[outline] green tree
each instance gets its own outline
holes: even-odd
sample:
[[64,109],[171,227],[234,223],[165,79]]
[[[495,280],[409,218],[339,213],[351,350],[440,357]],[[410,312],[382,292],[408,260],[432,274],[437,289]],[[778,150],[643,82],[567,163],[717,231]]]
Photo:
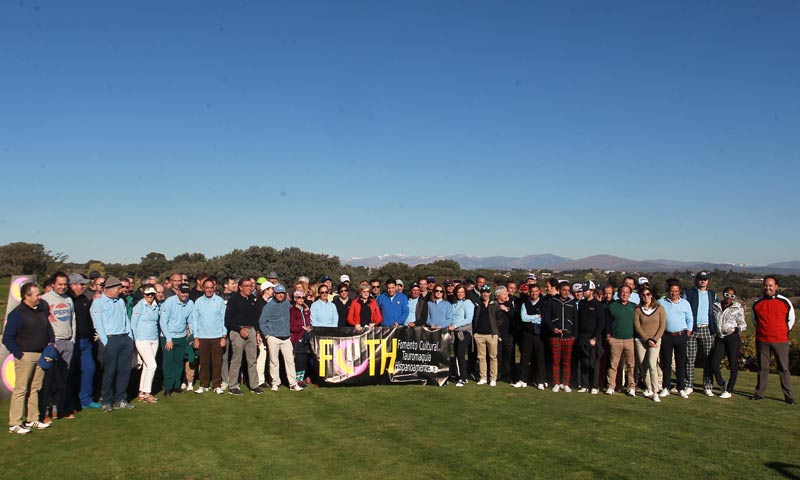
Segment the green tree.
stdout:
[[169,266],[169,262],[164,254],[156,252],[151,252],[141,258],[140,267],[138,274],[141,276],[159,276],[167,270]]
[[54,272],[68,257],[62,253],[54,253],[45,249],[43,245],[23,242],[15,242],[6,245],[0,246],[0,275],[25,274],[35,274],[41,277]]

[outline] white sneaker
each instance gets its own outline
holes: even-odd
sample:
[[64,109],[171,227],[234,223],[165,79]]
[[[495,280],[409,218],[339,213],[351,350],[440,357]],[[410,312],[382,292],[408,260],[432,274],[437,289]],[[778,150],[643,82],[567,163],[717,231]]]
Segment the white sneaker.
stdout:
[[493,380],[489,382],[489,384],[491,387],[495,387],[496,385],[496,381]]
[[660,398],[658,394],[654,394],[653,396],[653,400],[655,403],[659,403],[661,402]]
[[224,391],[221,387],[217,387],[214,389],[214,393],[219,395],[224,393]]
[[49,428],[52,424],[48,423],[44,423],[39,421],[34,421],[32,422],[27,422],[23,423],[23,427],[29,430],[31,430],[36,429],[41,430]]
[[194,393],[199,394],[201,394],[209,390],[210,389],[205,388],[201,386],[194,390]]
[[596,395],[600,392],[599,391],[597,388],[593,388],[592,390],[591,388],[590,394],[595,395]]
[[464,387],[464,383],[460,380],[456,382],[455,386],[458,387]]
[[477,385],[484,385],[488,383],[486,379],[485,378],[481,378],[477,383]]
[[680,392],[679,390],[679,396],[682,398],[687,398],[689,397],[689,393],[685,390],[681,390]]
[[552,391],[555,392],[559,392],[560,388],[560,386],[559,384],[555,384],[553,388],[552,386]]
[[573,392],[572,391],[572,389],[567,385],[563,385],[562,387],[564,391],[564,392],[569,393]]
[[544,384],[540,384],[542,383],[538,384],[536,388],[539,390],[544,390],[545,388]]
[[578,393],[586,393],[588,390],[585,388],[582,387],[577,390]]
[[692,394],[693,392],[693,388],[689,387],[688,387],[683,391],[685,392],[687,396]]
[[187,389],[187,385],[186,383],[182,383],[180,388],[185,391]]
[[662,397],[666,397],[670,395],[670,391],[668,389],[664,388],[659,394],[658,392],[658,396],[664,398]]
[[19,434],[23,435],[31,432],[30,431],[30,430],[21,425],[18,425],[14,426],[10,426],[9,429],[9,433]]
[[219,388],[223,389],[221,390],[226,390],[228,387],[229,386],[227,382],[221,382],[221,384]]
[[645,390],[643,394],[644,397],[648,398],[652,397],[654,393],[653,392],[649,390]]
[[527,383],[520,381],[517,382],[510,385],[513,387],[516,388],[523,388],[527,387]]
[[193,384],[188,384],[186,388],[186,391],[190,391],[188,392],[194,391],[194,389]]
[[672,387],[669,391],[669,393],[674,394],[678,394],[679,392],[677,388],[676,387]]
[[629,396],[634,397],[636,396],[636,392],[634,388],[630,388],[627,393]]
[[279,386],[278,385],[274,385],[271,387],[271,391],[276,392],[279,390]]
[[613,395],[615,393],[613,389],[609,388],[605,391],[605,394],[609,395]]
[[303,387],[298,384],[295,384],[289,388],[291,389],[289,390],[294,391],[302,391],[303,389]]
[[713,397],[715,396],[712,391],[711,389],[705,389],[704,391],[705,395],[709,397]]
[[731,398],[731,396],[732,396],[730,392],[724,391],[719,396],[719,398],[724,399]]

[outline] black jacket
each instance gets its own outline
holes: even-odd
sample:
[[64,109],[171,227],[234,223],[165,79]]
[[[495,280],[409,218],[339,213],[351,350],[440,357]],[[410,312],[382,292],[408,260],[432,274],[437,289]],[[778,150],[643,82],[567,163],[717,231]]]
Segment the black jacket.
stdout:
[[576,329],[578,321],[578,311],[576,302],[574,298],[570,296],[567,300],[563,300],[560,295],[552,296],[546,303],[543,312],[543,324],[551,333],[556,328],[569,331],[566,333],[562,333],[561,336],[566,337],[575,336],[577,331]]

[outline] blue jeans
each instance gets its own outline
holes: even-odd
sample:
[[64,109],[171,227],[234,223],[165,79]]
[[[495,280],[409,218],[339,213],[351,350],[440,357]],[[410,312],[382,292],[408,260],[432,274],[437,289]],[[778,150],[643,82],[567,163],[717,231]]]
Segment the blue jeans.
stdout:
[[92,394],[93,392],[93,379],[96,368],[93,353],[93,343],[88,339],[82,339],[79,339],[79,347],[80,355],[79,359],[80,373],[80,388],[79,397],[81,405],[84,406],[93,402]]
[[127,401],[127,389],[130,377],[132,357],[134,346],[133,340],[127,335],[108,336],[108,342],[105,346],[103,357],[104,357],[104,365],[102,385],[102,395],[104,404],[111,404],[113,399],[113,404],[118,404],[123,400]]

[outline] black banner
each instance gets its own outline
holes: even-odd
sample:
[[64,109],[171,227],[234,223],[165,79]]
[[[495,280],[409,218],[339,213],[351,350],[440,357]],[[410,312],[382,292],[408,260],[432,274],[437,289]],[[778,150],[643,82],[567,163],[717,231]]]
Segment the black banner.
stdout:
[[407,383],[425,385],[444,385],[449,376],[450,366],[449,360],[453,336],[447,329],[433,330],[423,327],[376,327],[358,332],[353,328],[325,328],[315,327],[312,336],[312,347],[317,359],[320,384],[325,386],[342,385],[352,386]]

